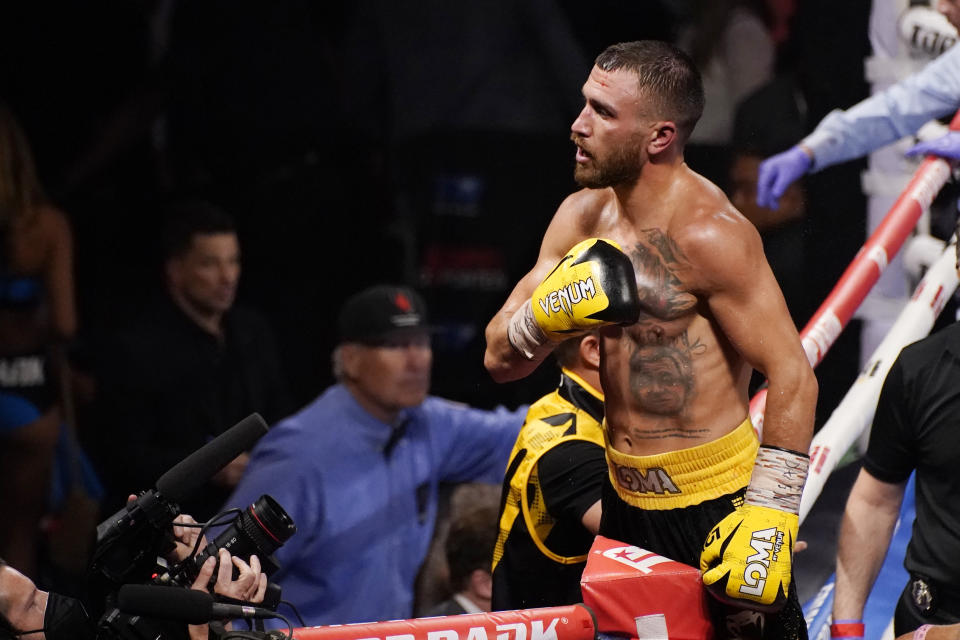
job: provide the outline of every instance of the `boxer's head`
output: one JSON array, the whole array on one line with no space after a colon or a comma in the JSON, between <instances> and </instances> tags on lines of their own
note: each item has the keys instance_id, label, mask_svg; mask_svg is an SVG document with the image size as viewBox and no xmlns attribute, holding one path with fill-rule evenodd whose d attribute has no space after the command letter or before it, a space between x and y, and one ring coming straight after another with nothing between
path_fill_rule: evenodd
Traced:
<instances>
[{"instance_id":1,"label":"boxer's head","mask_svg":"<svg viewBox=\"0 0 960 640\"><path fill-rule=\"evenodd\" d=\"M596 58L595 67L608 72L623 70L633 73L636 79L638 94L645 106L647 116L656 120L669 120L676 124L680 141L685 142L702 114L705 99L701 76L692 60L685 52L666 42L648 40L616 44L609 47Z\"/></svg>"},{"instance_id":2,"label":"boxer's head","mask_svg":"<svg viewBox=\"0 0 960 640\"><path fill-rule=\"evenodd\" d=\"M600 54L582 90L586 104L571 128L571 138L578 147L575 178L582 187L598 188L627 183L637 179L644 163L670 149L681 151L702 111L704 102L702 82L699 73L688 56L670 44L656 41L638 41L613 45Z\"/></svg>"}]
</instances>

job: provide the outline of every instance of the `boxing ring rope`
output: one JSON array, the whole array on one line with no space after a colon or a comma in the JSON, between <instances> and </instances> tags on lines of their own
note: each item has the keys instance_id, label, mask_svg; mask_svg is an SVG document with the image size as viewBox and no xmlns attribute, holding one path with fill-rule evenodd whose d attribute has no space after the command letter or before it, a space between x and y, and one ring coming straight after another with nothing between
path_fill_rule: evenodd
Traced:
<instances>
[{"instance_id":1,"label":"boxing ring rope","mask_svg":"<svg viewBox=\"0 0 960 640\"><path fill-rule=\"evenodd\" d=\"M955 236L937 260L928 270L884 339L874 352L850 389L811 443L811 465L800 508L800 522L804 521L820 494L828 478L844 454L872 422L881 388L889 369L903 347L927 335L946 302L960 284L956 268ZM804 609L810 640L828 640L835 583L832 576ZM888 573L903 573L901 564L906 541L902 541L899 547L892 541L882 570L867 601L864 620L877 618L879 607L873 602L880 580ZM896 553L895 548L899 549L900 560L895 569L888 570L890 555ZM908 535L899 522L895 539ZM905 497L901 514L912 502L912 493ZM891 618L896 601L894 596L888 610ZM884 638L893 636L885 633Z\"/></svg>"},{"instance_id":2,"label":"boxing ring rope","mask_svg":"<svg viewBox=\"0 0 960 640\"><path fill-rule=\"evenodd\" d=\"M943 307L958 286L955 249L953 240L929 269L884 339L872 354L856 380L824 425L811 442L811 467L801 501L800 518L802 522L822 490L828 476L857 438L872 422L881 387L889 369L903 347L927 335Z\"/></svg>"},{"instance_id":3,"label":"boxing ring rope","mask_svg":"<svg viewBox=\"0 0 960 640\"><path fill-rule=\"evenodd\" d=\"M822 491L827 479L846 452L872 421L883 382L890 367L903 347L927 335L946 302L958 286L954 237L940 257L928 270L881 344L877 347L853 385L822 428L813 438L810 449L811 466L801 503L800 519L802 523ZM879 226L858 253L828 297L801 333L803 346L812 367L820 362L886 267L890 257L898 251L924 211L949 178L953 167L945 161L929 155ZM810 639L829 638L834 582L832 577L804 609ZM750 401L751 416L761 427L766 396L765 388ZM960 110L950 122L950 130L960 130ZM893 637L888 628L883 637Z\"/></svg>"},{"instance_id":4,"label":"boxing ring rope","mask_svg":"<svg viewBox=\"0 0 960 640\"><path fill-rule=\"evenodd\" d=\"M952 168L948 161L929 155L922 163L903 192L848 266L830 293L800 333L803 347L811 366L816 367L821 361L886 268L891 257L897 253L921 216L950 177ZM750 414L756 429L762 429L767 389L763 389L750 400ZM949 126L950 130L960 130L960 110L954 116Z\"/></svg>"},{"instance_id":5,"label":"boxing ring rope","mask_svg":"<svg viewBox=\"0 0 960 640\"><path fill-rule=\"evenodd\" d=\"M890 366L904 346L927 335L943 307L958 285L953 240L925 275L893 325L839 405L810 444L811 465L800 508L801 524L820 494L828 476L863 430L872 422L880 389ZM904 191L849 265L827 298L800 333L803 348L812 367L819 364L919 220L950 176L953 168L947 161L930 156L923 161ZM293 635L299 640L592 640L609 629L599 629L593 612L585 605L341 625L296 628ZM750 400L750 415L757 430L762 428L767 392L764 388ZM830 615L817 615L830 606L831 594L814 604L817 623L809 627L813 639L823 630L818 628ZM950 130L960 130L960 110L951 121Z\"/></svg>"},{"instance_id":6,"label":"boxing ring rope","mask_svg":"<svg viewBox=\"0 0 960 640\"><path fill-rule=\"evenodd\" d=\"M943 304L956 287L956 273L951 261L948 274L943 257L929 270L886 338L871 356L868 365L811 443L811 466L801 504L800 519L801 524L837 463L872 419L880 387L891 364L903 346L927 335ZM850 263L830 293L800 333L801 341L810 364L816 368L888 265L890 259L898 252L924 212L951 176L952 164L940 158L929 156L924 159L905 189ZM750 400L750 415L756 430L762 430L767 390L762 389ZM960 130L960 110L951 119L950 130ZM931 317L923 311L925 303L936 312ZM925 327L920 334L911 326ZM914 309L905 318L908 309Z\"/></svg>"},{"instance_id":7,"label":"boxing ring rope","mask_svg":"<svg viewBox=\"0 0 960 640\"><path fill-rule=\"evenodd\" d=\"M512 611L424 618L379 622L324 626L294 629L294 637L298 640L594 640L597 632L595 619L590 609L583 605L565 606Z\"/></svg>"}]
</instances>

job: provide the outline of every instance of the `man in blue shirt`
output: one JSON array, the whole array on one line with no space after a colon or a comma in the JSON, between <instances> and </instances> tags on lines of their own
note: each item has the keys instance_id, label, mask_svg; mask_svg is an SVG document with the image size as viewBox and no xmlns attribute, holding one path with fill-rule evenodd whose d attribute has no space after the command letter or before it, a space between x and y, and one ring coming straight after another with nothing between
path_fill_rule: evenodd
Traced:
<instances>
[{"instance_id":1,"label":"man in blue shirt","mask_svg":"<svg viewBox=\"0 0 960 640\"><path fill-rule=\"evenodd\" d=\"M808 172L815 171L862 156L917 131L929 120L946 116L960 108L960 45L955 45L918 72L845 110L834 110L823 119L812 133L790 149L765 160L759 167L757 205L777 209L779 199L789 185ZM910 151L953 157L960 156L960 135L949 134L943 138L918 145ZM955 27L960 28L960 0L945 0L937 3L937 7Z\"/></svg>"},{"instance_id":2,"label":"man in blue shirt","mask_svg":"<svg viewBox=\"0 0 960 640\"><path fill-rule=\"evenodd\" d=\"M482 411L428 395L432 355L424 303L417 293L408 288L381 285L362 291L347 300L339 316L340 343L332 354L336 383L305 408L275 425L254 447L248 469L226 507L245 507L265 493L274 497L292 517L299 531L275 553L282 568L270 578L282 585L284 598L297 606L308 626L408 618L412 616L414 580L427 552L436 519L439 482L499 482L527 409Z\"/></svg>"}]
</instances>

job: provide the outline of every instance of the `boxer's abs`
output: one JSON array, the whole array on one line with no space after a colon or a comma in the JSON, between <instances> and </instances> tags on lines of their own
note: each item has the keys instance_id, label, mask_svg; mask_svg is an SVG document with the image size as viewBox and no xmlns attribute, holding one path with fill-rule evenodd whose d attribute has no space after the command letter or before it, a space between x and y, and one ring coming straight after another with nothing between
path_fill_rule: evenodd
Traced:
<instances>
[{"instance_id":1,"label":"boxer's abs","mask_svg":"<svg viewBox=\"0 0 960 640\"><path fill-rule=\"evenodd\" d=\"M633 455L649 455L696 446L717 439L735 429L747 415L746 385L749 381L749 371L736 354L731 354L718 342L688 331L652 343L636 339L636 326L618 331L605 334L602 341L601 381L605 392L606 420L610 444L617 450Z\"/></svg>"},{"instance_id":2,"label":"boxer's abs","mask_svg":"<svg viewBox=\"0 0 960 640\"><path fill-rule=\"evenodd\" d=\"M638 323L625 327L607 328L602 331L601 377L605 395L608 435L613 448L634 455L649 455L700 445L729 433L743 421L747 412L747 387L750 369L723 336L716 322L704 315L706 306L685 284L694 270L674 242L658 228L641 231L637 241L623 246L634 264L642 310Z\"/></svg>"}]
</instances>

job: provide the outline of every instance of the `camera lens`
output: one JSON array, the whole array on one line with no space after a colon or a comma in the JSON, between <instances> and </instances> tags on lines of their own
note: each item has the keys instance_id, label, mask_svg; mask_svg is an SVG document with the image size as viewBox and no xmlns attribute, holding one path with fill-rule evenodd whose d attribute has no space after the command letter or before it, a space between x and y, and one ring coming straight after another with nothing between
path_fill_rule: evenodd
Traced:
<instances>
[{"instance_id":1,"label":"camera lens","mask_svg":"<svg viewBox=\"0 0 960 640\"><path fill-rule=\"evenodd\" d=\"M272 553L296 532L296 527L292 519L273 497L264 494L237 518L240 523L241 530L245 532L258 551L258 555L268 555Z\"/></svg>"},{"instance_id":2,"label":"camera lens","mask_svg":"<svg viewBox=\"0 0 960 640\"><path fill-rule=\"evenodd\" d=\"M181 563L172 577L180 584L188 585L196 578L197 572L207 558L218 553L219 548L225 549L232 555L248 561L250 555L256 554L260 560L263 571L269 575L279 567L271 555L296 532L296 526L292 519L277 501L269 495L264 494L237 516L235 520L202 551L191 560Z\"/></svg>"},{"instance_id":3,"label":"camera lens","mask_svg":"<svg viewBox=\"0 0 960 640\"><path fill-rule=\"evenodd\" d=\"M232 525L213 540L213 547L226 549L233 555L246 559L252 554L256 554L262 559L270 555L297 530L289 514L271 496L264 494L238 516Z\"/></svg>"}]
</instances>

